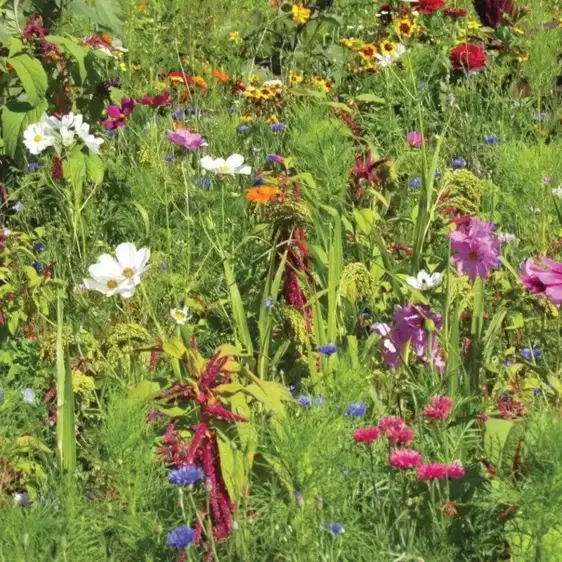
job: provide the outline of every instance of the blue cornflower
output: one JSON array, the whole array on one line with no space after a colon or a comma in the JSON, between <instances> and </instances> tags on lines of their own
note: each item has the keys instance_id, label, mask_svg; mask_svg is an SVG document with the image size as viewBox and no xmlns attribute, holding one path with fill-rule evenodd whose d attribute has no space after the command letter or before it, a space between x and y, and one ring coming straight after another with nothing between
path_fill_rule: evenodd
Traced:
<instances>
[{"instance_id":1,"label":"blue cornflower","mask_svg":"<svg viewBox=\"0 0 562 562\"><path fill-rule=\"evenodd\" d=\"M165 161L170 162L171 162L175 161L175 156L171 155L167 155L166 157L165 155Z\"/></svg>"},{"instance_id":2,"label":"blue cornflower","mask_svg":"<svg viewBox=\"0 0 562 562\"><path fill-rule=\"evenodd\" d=\"M284 131L285 127L284 123L280 122L276 123L272 123L270 124L270 128L272 132L280 132Z\"/></svg>"},{"instance_id":3,"label":"blue cornflower","mask_svg":"<svg viewBox=\"0 0 562 562\"><path fill-rule=\"evenodd\" d=\"M208 178L204 177L200 177L199 179L198 177L197 183L199 186L200 187L204 189L208 189L209 188L211 184L211 180Z\"/></svg>"},{"instance_id":4,"label":"blue cornflower","mask_svg":"<svg viewBox=\"0 0 562 562\"><path fill-rule=\"evenodd\" d=\"M420 177L415 177L410 181L410 185L412 189L418 189L421 187L422 183L422 178Z\"/></svg>"},{"instance_id":5,"label":"blue cornflower","mask_svg":"<svg viewBox=\"0 0 562 562\"><path fill-rule=\"evenodd\" d=\"M0 404L1 406L4 402L5 398L5 392L3 388L0 388Z\"/></svg>"},{"instance_id":6,"label":"blue cornflower","mask_svg":"<svg viewBox=\"0 0 562 562\"><path fill-rule=\"evenodd\" d=\"M274 301L272 297L271 296L267 296L264 302L264 307L268 310L270 310L274 305Z\"/></svg>"},{"instance_id":7,"label":"blue cornflower","mask_svg":"<svg viewBox=\"0 0 562 562\"><path fill-rule=\"evenodd\" d=\"M258 176L256 176L254 180L254 184L252 185L257 186L262 185L266 182L265 181L262 177Z\"/></svg>"},{"instance_id":8,"label":"blue cornflower","mask_svg":"<svg viewBox=\"0 0 562 562\"><path fill-rule=\"evenodd\" d=\"M339 349L337 345L332 343L330 343L330 344L318 346L316 350L324 355L330 356L336 353Z\"/></svg>"},{"instance_id":9,"label":"blue cornflower","mask_svg":"<svg viewBox=\"0 0 562 562\"><path fill-rule=\"evenodd\" d=\"M171 116L173 120L180 120L183 118L184 114L183 110L181 109L177 109L171 113Z\"/></svg>"},{"instance_id":10,"label":"blue cornflower","mask_svg":"<svg viewBox=\"0 0 562 562\"><path fill-rule=\"evenodd\" d=\"M506 367L510 367L512 365L511 361L507 360L505 361L504 362L504 366Z\"/></svg>"},{"instance_id":11,"label":"blue cornflower","mask_svg":"<svg viewBox=\"0 0 562 562\"><path fill-rule=\"evenodd\" d=\"M463 158L454 158L450 166L454 169L458 169L465 168L467 165L467 161Z\"/></svg>"},{"instance_id":12,"label":"blue cornflower","mask_svg":"<svg viewBox=\"0 0 562 562\"><path fill-rule=\"evenodd\" d=\"M295 489L293 492L297 505L300 506L304 505L304 500L300 492L301 491L299 491Z\"/></svg>"},{"instance_id":13,"label":"blue cornflower","mask_svg":"<svg viewBox=\"0 0 562 562\"><path fill-rule=\"evenodd\" d=\"M533 115L533 120L538 121L545 121L547 117L547 113L545 112L535 112Z\"/></svg>"},{"instance_id":14,"label":"blue cornflower","mask_svg":"<svg viewBox=\"0 0 562 562\"><path fill-rule=\"evenodd\" d=\"M195 106L187 108L187 112L192 115L197 115L201 113L202 113L202 108L201 108L197 106Z\"/></svg>"},{"instance_id":15,"label":"blue cornflower","mask_svg":"<svg viewBox=\"0 0 562 562\"><path fill-rule=\"evenodd\" d=\"M530 348L526 348L522 349L521 354L522 357L527 360L535 359L540 358L542 354L542 350L537 347L535 347L531 349Z\"/></svg>"},{"instance_id":16,"label":"blue cornflower","mask_svg":"<svg viewBox=\"0 0 562 562\"><path fill-rule=\"evenodd\" d=\"M36 242L33 247L34 251L39 253L45 251L47 247L45 243L41 242Z\"/></svg>"},{"instance_id":17,"label":"blue cornflower","mask_svg":"<svg viewBox=\"0 0 562 562\"><path fill-rule=\"evenodd\" d=\"M31 162L27 164L27 169L35 171L41 168L40 164L37 162Z\"/></svg>"},{"instance_id":18,"label":"blue cornflower","mask_svg":"<svg viewBox=\"0 0 562 562\"><path fill-rule=\"evenodd\" d=\"M171 531L168 535L167 539L167 543L169 546L181 549L186 548L194 541L195 537L195 533L193 529L186 526L181 526Z\"/></svg>"},{"instance_id":19,"label":"blue cornflower","mask_svg":"<svg viewBox=\"0 0 562 562\"><path fill-rule=\"evenodd\" d=\"M335 522L331 523L323 524L322 527L325 530L329 531L335 536L342 535L345 531L344 526L340 523Z\"/></svg>"},{"instance_id":20,"label":"blue cornflower","mask_svg":"<svg viewBox=\"0 0 562 562\"><path fill-rule=\"evenodd\" d=\"M37 273L41 273L43 268L41 263L37 261L35 261L31 264L34 269L35 269Z\"/></svg>"},{"instance_id":21,"label":"blue cornflower","mask_svg":"<svg viewBox=\"0 0 562 562\"><path fill-rule=\"evenodd\" d=\"M34 391L30 388L26 388L22 390L22 399L24 403L29 404L33 404L34 402L35 396Z\"/></svg>"},{"instance_id":22,"label":"blue cornflower","mask_svg":"<svg viewBox=\"0 0 562 562\"><path fill-rule=\"evenodd\" d=\"M492 145L495 145L499 143L500 141L499 137L498 137L495 135L488 135L484 136L484 143Z\"/></svg>"},{"instance_id":23,"label":"blue cornflower","mask_svg":"<svg viewBox=\"0 0 562 562\"><path fill-rule=\"evenodd\" d=\"M188 465L175 470L170 471L168 478L168 482L177 486L188 486L192 485L200 480L204 477L204 473L202 469L194 465Z\"/></svg>"},{"instance_id":24,"label":"blue cornflower","mask_svg":"<svg viewBox=\"0 0 562 562\"><path fill-rule=\"evenodd\" d=\"M116 136L117 132L117 129L107 129L106 132L107 136L111 138L112 137Z\"/></svg>"},{"instance_id":25,"label":"blue cornflower","mask_svg":"<svg viewBox=\"0 0 562 562\"><path fill-rule=\"evenodd\" d=\"M366 414L367 409L367 405L364 403L358 402L349 404L346 411L346 415L352 417L361 417Z\"/></svg>"},{"instance_id":26,"label":"blue cornflower","mask_svg":"<svg viewBox=\"0 0 562 562\"><path fill-rule=\"evenodd\" d=\"M249 129L249 126L245 124L243 124L239 126L237 130L238 130L238 132L242 134L246 133Z\"/></svg>"},{"instance_id":27,"label":"blue cornflower","mask_svg":"<svg viewBox=\"0 0 562 562\"><path fill-rule=\"evenodd\" d=\"M312 399L309 397L304 395L300 395L297 399L298 402L303 406L310 408L312 405Z\"/></svg>"}]
</instances>

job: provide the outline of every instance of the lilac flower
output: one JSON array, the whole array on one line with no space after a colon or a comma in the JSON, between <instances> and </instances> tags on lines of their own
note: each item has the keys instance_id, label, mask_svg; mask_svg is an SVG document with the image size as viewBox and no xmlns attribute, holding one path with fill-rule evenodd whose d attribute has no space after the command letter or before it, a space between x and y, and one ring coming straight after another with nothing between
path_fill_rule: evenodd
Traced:
<instances>
[{"instance_id":1,"label":"lilac flower","mask_svg":"<svg viewBox=\"0 0 562 562\"><path fill-rule=\"evenodd\" d=\"M456 264L458 272L462 274L467 274L473 282L477 276L485 278L489 270L498 268L499 248L501 243L495 233L495 225L491 222L483 222L476 218L472 218L467 229L459 229L449 234L452 249L454 253L451 259L452 263Z\"/></svg>"},{"instance_id":2,"label":"lilac flower","mask_svg":"<svg viewBox=\"0 0 562 562\"><path fill-rule=\"evenodd\" d=\"M365 403L357 402L349 404L346 410L346 415L350 417L361 417L366 414L367 409L367 405Z\"/></svg>"},{"instance_id":3,"label":"lilac flower","mask_svg":"<svg viewBox=\"0 0 562 562\"><path fill-rule=\"evenodd\" d=\"M342 535L345 531L344 526L340 523L335 522L331 523L323 524L322 527L325 530L329 531L335 536Z\"/></svg>"},{"instance_id":4,"label":"lilac flower","mask_svg":"<svg viewBox=\"0 0 562 562\"><path fill-rule=\"evenodd\" d=\"M186 526L181 526L171 531L168 535L167 540L167 544L172 547L181 549L186 548L193 542L195 538L195 534L194 530Z\"/></svg>"},{"instance_id":5,"label":"lilac flower","mask_svg":"<svg viewBox=\"0 0 562 562\"><path fill-rule=\"evenodd\" d=\"M322 345L317 347L317 351L324 355L329 356L330 356L336 353L339 349L337 345L332 343L324 345Z\"/></svg>"},{"instance_id":6,"label":"lilac flower","mask_svg":"<svg viewBox=\"0 0 562 562\"><path fill-rule=\"evenodd\" d=\"M454 158L450 166L454 169L458 169L465 168L467 165L467 161L463 158Z\"/></svg>"},{"instance_id":7,"label":"lilac flower","mask_svg":"<svg viewBox=\"0 0 562 562\"><path fill-rule=\"evenodd\" d=\"M202 469L194 465L190 465L188 466L184 466L178 469L170 471L168 478L168 482L177 486L188 486L192 485L205 477Z\"/></svg>"},{"instance_id":8,"label":"lilac flower","mask_svg":"<svg viewBox=\"0 0 562 562\"><path fill-rule=\"evenodd\" d=\"M171 142L192 151L208 145L205 139L198 133L193 133L186 129L176 129L176 130L168 132L167 139Z\"/></svg>"},{"instance_id":9,"label":"lilac flower","mask_svg":"<svg viewBox=\"0 0 562 562\"><path fill-rule=\"evenodd\" d=\"M410 182L410 185L412 189L418 189L421 187L422 183L422 178L418 176L418 177L413 178Z\"/></svg>"}]
</instances>

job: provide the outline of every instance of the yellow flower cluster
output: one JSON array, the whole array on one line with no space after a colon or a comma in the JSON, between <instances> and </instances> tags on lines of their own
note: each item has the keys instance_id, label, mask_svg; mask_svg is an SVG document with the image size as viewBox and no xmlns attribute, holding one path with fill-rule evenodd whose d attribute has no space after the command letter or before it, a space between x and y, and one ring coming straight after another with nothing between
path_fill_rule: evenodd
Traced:
<instances>
[{"instance_id":1,"label":"yellow flower cluster","mask_svg":"<svg viewBox=\"0 0 562 562\"><path fill-rule=\"evenodd\" d=\"M280 96L282 92L282 88L278 86L266 87L263 86L261 87L248 86L243 93L244 97L256 100L271 100Z\"/></svg>"},{"instance_id":2,"label":"yellow flower cluster","mask_svg":"<svg viewBox=\"0 0 562 562\"><path fill-rule=\"evenodd\" d=\"M296 23L303 24L307 22L311 14L311 10L305 7L301 4L294 4L291 9L292 20Z\"/></svg>"}]
</instances>

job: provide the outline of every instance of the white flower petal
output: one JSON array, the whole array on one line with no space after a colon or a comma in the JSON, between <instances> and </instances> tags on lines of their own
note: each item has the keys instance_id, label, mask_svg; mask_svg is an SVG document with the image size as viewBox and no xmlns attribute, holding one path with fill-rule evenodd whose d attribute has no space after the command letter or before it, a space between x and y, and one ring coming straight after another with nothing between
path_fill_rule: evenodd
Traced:
<instances>
[{"instance_id":1,"label":"white flower petal","mask_svg":"<svg viewBox=\"0 0 562 562\"><path fill-rule=\"evenodd\" d=\"M235 172L239 174L247 175L251 174L251 167L246 165L236 169Z\"/></svg>"},{"instance_id":2,"label":"white flower petal","mask_svg":"<svg viewBox=\"0 0 562 562\"><path fill-rule=\"evenodd\" d=\"M129 268L135 270L135 259L137 251L135 245L131 243L123 243L118 245L115 251L116 257L122 269Z\"/></svg>"},{"instance_id":3,"label":"white flower petal","mask_svg":"<svg viewBox=\"0 0 562 562\"><path fill-rule=\"evenodd\" d=\"M239 168L243 166L244 162L244 158L242 155L238 154L232 154L232 155L228 157L225 164L229 167L233 169Z\"/></svg>"}]
</instances>

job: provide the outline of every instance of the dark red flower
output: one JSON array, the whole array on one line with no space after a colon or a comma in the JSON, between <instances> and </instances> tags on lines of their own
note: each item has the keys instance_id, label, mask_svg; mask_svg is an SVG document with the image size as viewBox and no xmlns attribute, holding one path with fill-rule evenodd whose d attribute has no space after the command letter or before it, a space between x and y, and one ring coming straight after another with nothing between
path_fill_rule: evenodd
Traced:
<instances>
[{"instance_id":1,"label":"dark red flower","mask_svg":"<svg viewBox=\"0 0 562 562\"><path fill-rule=\"evenodd\" d=\"M40 14L34 14L26 24L22 35L24 40L38 39L42 39L46 36L46 31L42 24L42 20Z\"/></svg>"},{"instance_id":2,"label":"dark red flower","mask_svg":"<svg viewBox=\"0 0 562 562\"><path fill-rule=\"evenodd\" d=\"M445 0L419 0L417 7L420 12L425 15L430 15L439 10L443 9L445 6Z\"/></svg>"},{"instance_id":3,"label":"dark red flower","mask_svg":"<svg viewBox=\"0 0 562 562\"><path fill-rule=\"evenodd\" d=\"M55 158L52 163L51 174L52 179L56 181L62 181L63 177L63 173L62 160L61 158Z\"/></svg>"},{"instance_id":4,"label":"dark red flower","mask_svg":"<svg viewBox=\"0 0 562 562\"><path fill-rule=\"evenodd\" d=\"M505 23L505 16L515 19L518 15L518 11L512 0L474 0L474 7L483 25L496 29L500 24Z\"/></svg>"},{"instance_id":5,"label":"dark red flower","mask_svg":"<svg viewBox=\"0 0 562 562\"><path fill-rule=\"evenodd\" d=\"M443 13L447 16L454 18L459 18L466 17L467 13L468 13L466 9L462 8L446 8Z\"/></svg>"},{"instance_id":6,"label":"dark red flower","mask_svg":"<svg viewBox=\"0 0 562 562\"><path fill-rule=\"evenodd\" d=\"M170 92L164 92L164 93L156 95L152 97L146 94L141 98L137 99L137 103L155 108L165 107L170 105Z\"/></svg>"},{"instance_id":7,"label":"dark red flower","mask_svg":"<svg viewBox=\"0 0 562 562\"><path fill-rule=\"evenodd\" d=\"M450 60L452 65L456 70L473 71L475 72L484 70L486 65L487 59L486 52L482 45L471 43L465 43L452 49L450 53Z\"/></svg>"}]
</instances>

